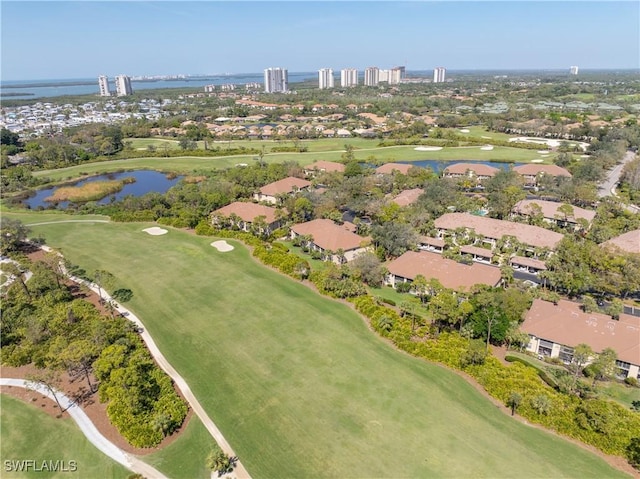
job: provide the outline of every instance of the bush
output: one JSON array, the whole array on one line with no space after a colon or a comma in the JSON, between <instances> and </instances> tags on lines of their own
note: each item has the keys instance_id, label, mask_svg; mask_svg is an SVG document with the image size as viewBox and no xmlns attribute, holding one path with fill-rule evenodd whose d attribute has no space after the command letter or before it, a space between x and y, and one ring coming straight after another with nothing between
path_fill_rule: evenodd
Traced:
<instances>
[{"instance_id":1,"label":"bush","mask_svg":"<svg viewBox=\"0 0 640 479\"><path fill-rule=\"evenodd\" d=\"M625 384L629 385L633 387L639 387L639 382L637 378L632 377L628 377L624 379Z\"/></svg>"}]
</instances>

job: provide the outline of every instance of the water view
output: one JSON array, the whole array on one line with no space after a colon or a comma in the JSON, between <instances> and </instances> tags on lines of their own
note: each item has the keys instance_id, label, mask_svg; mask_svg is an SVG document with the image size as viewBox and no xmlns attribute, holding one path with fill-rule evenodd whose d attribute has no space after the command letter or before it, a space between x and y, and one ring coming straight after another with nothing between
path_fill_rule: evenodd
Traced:
<instances>
[{"instance_id":1,"label":"water view","mask_svg":"<svg viewBox=\"0 0 640 479\"><path fill-rule=\"evenodd\" d=\"M134 171L106 174L85 179L73 184L73 186L81 186L91 183L102 181L111 181L124 180L132 177L135 181L125 183L120 191L108 195L97 201L98 204L107 204L111 202L120 200L129 195L140 196L151 192L164 193L170 188L179 182L183 177L168 178L166 174L154 171L138 170L140 171ZM70 203L69 201L63 201L56 203L45 200L54 194L60 187L60 186L38 190L35 195L22 202L30 209L45 208L55 207L61 209L68 207Z\"/></svg>"},{"instance_id":2,"label":"water view","mask_svg":"<svg viewBox=\"0 0 640 479\"><path fill-rule=\"evenodd\" d=\"M406 164L410 164L414 166L426 168L431 168L435 173L440 173L448 166L458 163L470 163L487 165L505 170L507 170L512 167L520 166L526 163L516 163L488 161L466 160L450 161L452 160L430 160L409 161L399 161L396 163Z\"/></svg>"}]
</instances>

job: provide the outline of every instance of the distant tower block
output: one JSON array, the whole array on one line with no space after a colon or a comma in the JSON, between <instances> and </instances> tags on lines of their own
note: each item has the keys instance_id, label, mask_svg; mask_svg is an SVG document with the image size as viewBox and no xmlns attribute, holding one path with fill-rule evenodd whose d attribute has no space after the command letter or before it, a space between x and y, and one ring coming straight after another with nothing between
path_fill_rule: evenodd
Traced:
<instances>
[{"instance_id":1,"label":"distant tower block","mask_svg":"<svg viewBox=\"0 0 640 479\"><path fill-rule=\"evenodd\" d=\"M319 73L319 88L321 89L334 88L334 81L333 70L330 68L324 68L319 70L318 75Z\"/></svg>"},{"instance_id":2,"label":"distant tower block","mask_svg":"<svg viewBox=\"0 0 640 479\"><path fill-rule=\"evenodd\" d=\"M433 78L433 82L436 83L441 83L445 81L446 69L443 67L436 67L434 70Z\"/></svg>"},{"instance_id":3,"label":"distant tower block","mask_svg":"<svg viewBox=\"0 0 640 479\"><path fill-rule=\"evenodd\" d=\"M578 75L579 69L579 67L577 66L571 66L570 69L570 74L573 75Z\"/></svg>"},{"instance_id":4,"label":"distant tower block","mask_svg":"<svg viewBox=\"0 0 640 479\"><path fill-rule=\"evenodd\" d=\"M108 81L108 77L104 75L102 75L98 77L100 97L101 96L107 97L112 95L111 94L109 87Z\"/></svg>"},{"instance_id":5,"label":"distant tower block","mask_svg":"<svg viewBox=\"0 0 640 479\"><path fill-rule=\"evenodd\" d=\"M133 94L130 77L126 75L117 75L116 78L116 90L117 96L127 96Z\"/></svg>"}]
</instances>

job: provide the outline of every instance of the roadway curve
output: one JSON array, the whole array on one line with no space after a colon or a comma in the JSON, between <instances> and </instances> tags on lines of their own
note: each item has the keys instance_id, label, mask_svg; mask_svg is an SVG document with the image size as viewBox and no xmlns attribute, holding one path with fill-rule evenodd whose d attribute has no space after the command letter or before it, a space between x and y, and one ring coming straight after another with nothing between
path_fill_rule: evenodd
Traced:
<instances>
[{"instance_id":1,"label":"roadway curve","mask_svg":"<svg viewBox=\"0 0 640 479\"><path fill-rule=\"evenodd\" d=\"M5 378L0 378L0 386L8 386L19 387L36 391L41 394L53 400L57 399L60 404L76 423L83 434L94 446L104 454L133 472L141 475L150 479L167 479L167 477L150 465L123 451L103 436L98 430L83 410L79 407L77 403L60 391L55 391L55 396L44 384L23 379Z\"/></svg>"},{"instance_id":2,"label":"roadway curve","mask_svg":"<svg viewBox=\"0 0 640 479\"><path fill-rule=\"evenodd\" d=\"M110 296L104 289L99 289L97 285L71 275L64 268L64 264L61 263L64 273L74 282L88 286L94 292L113 304L118 312L138 326L142 338L156 362L172 379L178 387L193 410L222 450L231 457L237 457L233 449L219 429L207 414L193 393L185 380L173 367L160 351L153 339L144 326L141 320L137 316L114 300ZM237 459L232 475L238 479L250 479L251 477L241 462ZM48 252L53 250L50 247L44 245L40 248Z\"/></svg>"},{"instance_id":3,"label":"roadway curve","mask_svg":"<svg viewBox=\"0 0 640 479\"><path fill-rule=\"evenodd\" d=\"M609 171L606 178L598 187L598 196L601 198L608 196L618 197L616 192L616 188L623 170L624 166L635 158L636 154L635 152L628 150L624 156L621 163L617 164L614 168ZM640 208L634 205L626 205L627 210L634 213L640 213Z\"/></svg>"}]
</instances>

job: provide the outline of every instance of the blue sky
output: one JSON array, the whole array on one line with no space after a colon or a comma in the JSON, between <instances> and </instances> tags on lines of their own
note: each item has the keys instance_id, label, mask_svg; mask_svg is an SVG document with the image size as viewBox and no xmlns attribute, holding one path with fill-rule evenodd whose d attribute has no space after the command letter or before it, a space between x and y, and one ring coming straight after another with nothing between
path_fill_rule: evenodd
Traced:
<instances>
[{"instance_id":1,"label":"blue sky","mask_svg":"<svg viewBox=\"0 0 640 479\"><path fill-rule=\"evenodd\" d=\"M452 69L566 69L573 64L582 68L640 68L640 2L636 1L553 1L441 2L327 1L250 2L246 1L147 2L137 1L99 2L38 2L1 0L1 76L3 80L78 78L106 75L200 74L258 72L270 66L281 66L293 71L313 71L323 67L363 69L368 66L386 68L405 64L408 70L428 70L440 65Z\"/></svg>"}]
</instances>

